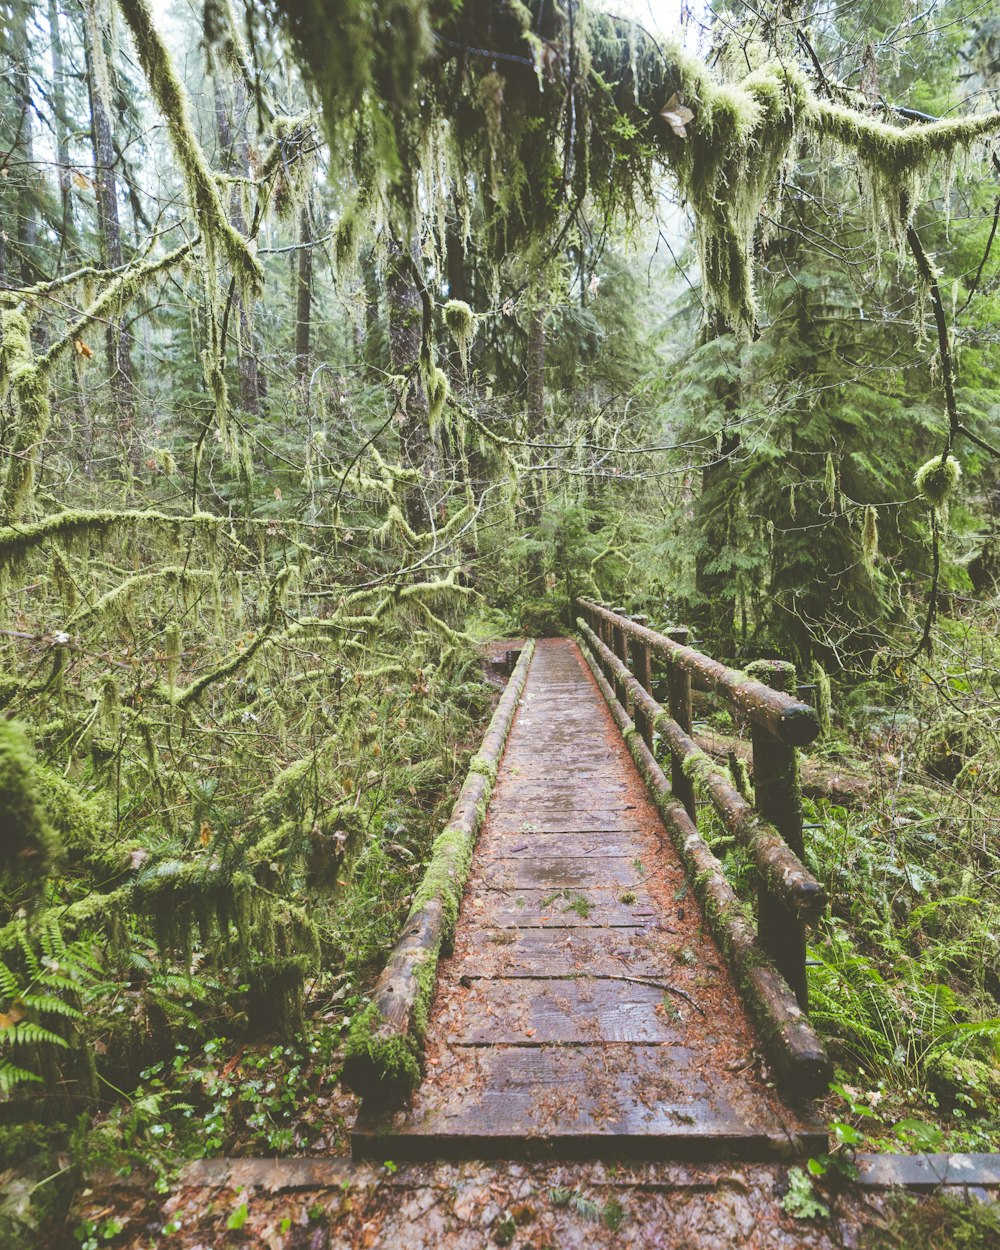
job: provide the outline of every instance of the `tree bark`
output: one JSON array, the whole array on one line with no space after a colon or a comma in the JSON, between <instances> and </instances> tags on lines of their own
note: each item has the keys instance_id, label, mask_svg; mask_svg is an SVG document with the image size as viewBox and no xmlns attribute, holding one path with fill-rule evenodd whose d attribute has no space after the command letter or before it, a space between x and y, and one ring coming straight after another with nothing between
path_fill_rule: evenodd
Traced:
<instances>
[{"instance_id":1,"label":"tree bark","mask_svg":"<svg viewBox=\"0 0 1000 1250\"><path fill-rule=\"evenodd\" d=\"M544 379L546 348L545 321L545 307L540 298L531 309L527 348L527 432L529 441L538 442L544 437L545 415ZM530 474L526 488L526 522L530 538L539 541L538 531L544 507L543 487L540 473L536 471ZM531 548L527 562L527 580L532 593L538 595L544 592L544 560L541 548ZM534 467L541 458L538 449L529 449L529 461Z\"/></svg>"},{"instance_id":2,"label":"tree bark","mask_svg":"<svg viewBox=\"0 0 1000 1250\"><path fill-rule=\"evenodd\" d=\"M419 253L415 240L407 246L394 238L390 241L386 280L388 311L390 356L393 373L405 377L408 383L401 406L399 431L403 460L407 467L417 469L426 482L436 477L434 446L430 435L428 401L421 376L420 359L423 335L424 308L416 277L419 272ZM418 484L405 493L405 510L409 526L416 531L427 530L428 520L423 491Z\"/></svg>"},{"instance_id":3,"label":"tree bark","mask_svg":"<svg viewBox=\"0 0 1000 1250\"><path fill-rule=\"evenodd\" d=\"M52 71L52 98L62 213L62 247L74 257L79 256L79 244L72 197L72 174L70 165L69 132L69 118L66 97L65 80L66 76L57 0L48 0L48 17Z\"/></svg>"},{"instance_id":4,"label":"tree bark","mask_svg":"<svg viewBox=\"0 0 1000 1250\"><path fill-rule=\"evenodd\" d=\"M95 178L98 224L103 265L108 268L118 269L124 264L115 169L116 162L110 115L108 68L104 42L103 0L87 0L85 14L85 49L91 117L91 131ZM133 467L138 468L139 461L134 380L128 332L124 318L114 317L109 320L106 336L106 350L113 402L120 436Z\"/></svg>"},{"instance_id":5,"label":"tree bark","mask_svg":"<svg viewBox=\"0 0 1000 1250\"><path fill-rule=\"evenodd\" d=\"M295 359L296 376L303 381L307 380L311 371L310 341L311 337L312 272L313 262L312 246L313 242L310 208L307 202L300 211L299 249L297 253L296 286Z\"/></svg>"},{"instance_id":6,"label":"tree bark","mask_svg":"<svg viewBox=\"0 0 1000 1250\"><path fill-rule=\"evenodd\" d=\"M232 89L228 102L221 70L216 64L213 68L216 123L220 162L224 171L231 175L244 176L249 174L249 142L246 131L246 93L241 79L237 76L232 79ZM260 389L256 354L254 348L254 324L252 308L248 308L238 293L234 294L233 311L238 319L239 337L237 362L241 410L256 416L260 411ZM244 236L249 234L239 186L233 185L230 197L230 218L235 229ZM231 102L232 116L226 107Z\"/></svg>"}]
</instances>

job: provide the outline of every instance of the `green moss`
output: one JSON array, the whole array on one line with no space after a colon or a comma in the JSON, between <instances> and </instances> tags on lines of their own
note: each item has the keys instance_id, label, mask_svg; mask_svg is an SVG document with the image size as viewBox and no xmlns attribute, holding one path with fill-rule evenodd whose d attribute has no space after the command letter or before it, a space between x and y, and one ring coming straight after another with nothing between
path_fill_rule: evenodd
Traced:
<instances>
[{"instance_id":1,"label":"green moss","mask_svg":"<svg viewBox=\"0 0 1000 1250\"><path fill-rule=\"evenodd\" d=\"M961 465L955 456L934 456L918 469L914 477L915 486L936 511L941 512L945 509L950 495L962 477Z\"/></svg>"},{"instance_id":2,"label":"green moss","mask_svg":"<svg viewBox=\"0 0 1000 1250\"><path fill-rule=\"evenodd\" d=\"M316 150L317 136L313 115L294 117L275 116L272 123L274 140L262 160L259 181L270 184L272 204L279 218L286 218L307 199L315 164L312 154Z\"/></svg>"},{"instance_id":3,"label":"green moss","mask_svg":"<svg viewBox=\"0 0 1000 1250\"><path fill-rule=\"evenodd\" d=\"M451 299L444 305L444 320L459 352L463 373L467 373L469 353L475 337L477 322L475 315L469 305L463 300Z\"/></svg>"},{"instance_id":4,"label":"green moss","mask_svg":"<svg viewBox=\"0 0 1000 1250\"><path fill-rule=\"evenodd\" d=\"M830 677L817 659L812 662L812 672L815 689L815 696L814 701L820 727L820 737L829 737L832 727L832 693Z\"/></svg>"},{"instance_id":5,"label":"green moss","mask_svg":"<svg viewBox=\"0 0 1000 1250\"><path fill-rule=\"evenodd\" d=\"M22 726L12 721L0 721L0 871L13 878L37 878L43 876L48 869L55 852L56 844L40 789L35 757Z\"/></svg>"},{"instance_id":6,"label":"green moss","mask_svg":"<svg viewBox=\"0 0 1000 1250\"><path fill-rule=\"evenodd\" d=\"M681 768L684 775L695 783L704 785L705 781L714 775L722 771L712 758L702 750L696 749L684 758L681 764Z\"/></svg>"},{"instance_id":7,"label":"green moss","mask_svg":"<svg viewBox=\"0 0 1000 1250\"><path fill-rule=\"evenodd\" d=\"M384 1018L375 1003L370 1003L364 1010L353 1018L345 1047L344 1058L344 1076L347 1083L353 1085L352 1074L363 1071L367 1079L374 1071L378 1091L390 1096L416 1088L421 1080L420 1043L412 1034L381 1036L380 1030L384 1023ZM367 1080L358 1092L369 1092Z\"/></svg>"},{"instance_id":8,"label":"green moss","mask_svg":"<svg viewBox=\"0 0 1000 1250\"><path fill-rule=\"evenodd\" d=\"M906 229L919 202L923 184L935 164L951 160L957 152L970 147L978 139L996 134L997 120L994 114L899 127L887 124L840 104L812 98L809 102L806 119L811 129L820 137L831 139L854 153L874 217L885 227L901 251L904 244Z\"/></svg>"},{"instance_id":9,"label":"green moss","mask_svg":"<svg viewBox=\"0 0 1000 1250\"><path fill-rule=\"evenodd\" d=\"M443 370L436 365L431 367L426 383L426 388L428 403L428 418L431 431L436 432L440 427L450 390L447 377Z\"/></svg>"},{"instance_id":10,"label":"green moss","mask_svg":"<svg viewBox=\"0 0 1000 1250\"><path fill-rule=\"evenodd\" d=\"M485 759L481 754L476 754L471 760L469 766L469 772L481 775L487 778L491 785L495 784L497 773L497 767L496 762Z\"/></svg>"},{"instance_id":11,"label":"green moss","mask_svg":"<svg viewBox=\"0 0 1000 1250\"><path fill-rule=\"evenodd\" d=\"M263 272L247 243L231 225L220 195L217 183L209 167L194 130L187 93L176 72L170 53L154 25L151 11L145 0L120 0L120 9L132 33L141 64L157 104L165 120L173 149L181 167L206 248L210 250L213 243L219 242L235 274L252 289L258 289L263 281Z\"/></svg>"},{"instance_id":12,"label":"green moss","mask_svg":"<svg viewBox=\"0 0 1000 1250\"><path fill-rule=\"evenodd\" d=\"M423 879L413 898L410 915L414 915L431 900L440 900L444 919L444 934L446 939L454 930L473 851L473 839L459 828L448 826L438 836L432 847L431 858Z\"/></svg>"},{"instance_id":13,"label":"green moss","mask_svg":"<svg viewBox=\"0 0 1000 1250\"><path fill-rule=\"evenodd\" d=\"M0 495L0 508L8 517L15 518L21 515L31 496L34 480L34 468L38 450L46 434L50 419L47 377L36 361L32 350L28 320L21 312L4 310L0 315L0 390L10 389L16 403L17 422L7 450L7 470Z\"/></svg>"}]
</instances>

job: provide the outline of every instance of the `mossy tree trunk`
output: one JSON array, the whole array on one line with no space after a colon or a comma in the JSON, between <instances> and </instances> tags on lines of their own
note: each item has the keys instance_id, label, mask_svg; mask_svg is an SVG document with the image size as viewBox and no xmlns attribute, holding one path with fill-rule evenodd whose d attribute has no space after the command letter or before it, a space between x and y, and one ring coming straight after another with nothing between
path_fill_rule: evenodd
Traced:
<instances>
[{"instance_id":1,"label":"mossy tree trunk","mask_svg":"<svg viewBox=\"0 0 1000 1250\"><path fill-rule=\"evenodd\" d=\"M526 431L529 442L543 442L545 428L545 398L544 383L546 348L545 305L540 292L536 296L530 315L527 346L526 390ZM542 476L536 471L529 475L526 487L526 520L530 536L537 540L544 507ZM544 590L544 565L543 552L540 547L532 547L528 556L527 578L532 593L541 594ZM534 466L541 460L541 449L534 448L529 450L529 459Z\"/></svg>"},{"instance_id":2,"label":"mossy tree trunk","mask_svg":"<svg viewBox=\"0 0 1000 1250\"><path fill-rule=\"evenodd\" d=\"M214 86L216 125L220 162L225 173L231 176L249 177L249 141L246 129L246 91L239 76L233 78L229 90L220 68L214 66ZM254 325L253 310L236 291L233 298L233 311L239 325L238 369L240 404L243 411L256 416L260 410L260 388L254 340ZM246 237L248 230L240 188L234 184L230 198L230 218L235 229Z\"/></svg>"},{"instance_id":3,"label":"mossy tree trunk","mask_svg":"<svg viewBox=\"0 0 1000 1250\"><path fill-rule=\"evenodd\" d=\"M719 440L701 471L701 490L695 503L694 514L698 543L695 565L696 599L690 610L690 620L697 634L711 640L714 651L731 656L735 649L735 592L732 571L721 571L713 567L735 539L736 483L734 464L742 444L738 424L741 390L738 369L735 365L734 370L714 382L715 410L719 427ZM718 320L703 336L707 343L732 333L731 327Z\"/></svg>"},{"instance_id":4,"label":"mossy tree trunk","mask_svg":"<svg viewBox=\"0 0 1000 1250\"><path fill-rule=\"evenodd\" d=\"M98 226L102 263L106 268L119 269L124 264L118 201L115 151L111 124L109 71L104 40L105 18L103 0L86 0L84 29ZM127 323L121 316L108 318L106 334L106 352L112 398L120 438L134 470L138 468L140 456L136 424L135 388Z\"/></svg>"},{"instance_id":5,"label":"mossy tree trunk","mask_svg":"<svg viewBox=\"0 0 1000 1250\"><path fill-rule=\"evenodd\" d=\"M311 315L312 295L313 239L310 206L307 200L300 211L299 248L297 252L295 287L296 292L295 331L295 362L296 376L302 381L308 381L311 370Z\"/></svg>"},{"instance_id":6,"label":"mossy tree trunk","mask_svg":"<svg viewBox=\"0 0 1000 1250\"><path fill-rule=\"evenodd\" d=\"M393 373L406 379L400 417L399 434L403 460L406 466L419 472L424 482L406 490L405 510L408 523L414 531L421 532L429 528L424 488L436 477L436 458L429 425L429 407L420 364L423 335L424 306L416 278L419 274L420 254L416 239L405 244L394 237L389 243L386 273L390 359Z\"/></svg>"}]
</instances>

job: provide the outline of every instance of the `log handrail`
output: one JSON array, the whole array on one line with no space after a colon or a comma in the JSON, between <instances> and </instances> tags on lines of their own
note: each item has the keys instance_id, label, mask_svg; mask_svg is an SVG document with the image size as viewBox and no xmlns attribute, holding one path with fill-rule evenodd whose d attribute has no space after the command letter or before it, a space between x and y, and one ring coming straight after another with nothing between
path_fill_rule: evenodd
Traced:
<instances>
[{"instance_id":1,"label":"log handrail","mask_svg":"<svg viewBox=\"0 0 1000 1250\"><path fill-rule=\"evenodd\" d=\"M615 687L623 687L642 719L668 746L673 756L695 776L728 830L749 852L759 875L773 893L802 920L815 920L825 907L826 897L821 886L773 827L758 815L730 781L726 771L703 752L600 639L581 617L578 626L597 657L610 667L615 677Z\"/></svg>"},{"instance_id":2,"label":"log handrail","mask_svg":"<svg viewBox=\"0 0 1000 1250\"><path fill-rule=\"evenodd\" d=\"M757 879L758 941L794 993L803 1011L807 1008L805 925L819 917L827 901L822 886L802 863L804 854L802 810L797 747L813 740L820 730L815 710L786 691L794 688L794 667L779 661L761 662L754 666L770 685L750 673L731 669L686 645L687 630L675 630L670 638L625 615L587 599L576 599L579 635L603 673L615 700L633 720L647 750L653 751L656 739L668 749L671 762L671 793L693 823L697 817L696 789L711 803L727 829L750 853ZM753 805L735 786L725 770L698 748L692 737L690 689L693 676L726 699L749 723L753 745L755 788ZM651 694L650 656L667 661L670 710L665 710Z\"/></svg>"},{"instance_id":3,"label":"log handrail","mask_svg":"<svg viewBox=\"0 0 1000 1250\"><path fill-rule=\"evenodd\" d=\"M686 809L674 794L659 764L603 674L597 655L583 647L584 656L660 812L701 904L707 923L721 949L757 1025L766 1052L791 1093L807 1098L819 1097L826 1093L834 1071L825 1049L784 976L761 947L718 860L701 837Z\"/></svg>"},{"instance_id":4,"label":"log handrail","mask_svg":"<svg viewBox=\"0 0 1000 1250\"><path fill-rule=\"evenodd\" d=\"M727 699L732 706L756 725L789 745L804 746L818 737L820 727L816 709L792 696L778 691L691 648L590 600L577 598L575 605L583 614L605 623L625 637L643 644L671 665L678 666Z\"/></svg>"}]
</instances>

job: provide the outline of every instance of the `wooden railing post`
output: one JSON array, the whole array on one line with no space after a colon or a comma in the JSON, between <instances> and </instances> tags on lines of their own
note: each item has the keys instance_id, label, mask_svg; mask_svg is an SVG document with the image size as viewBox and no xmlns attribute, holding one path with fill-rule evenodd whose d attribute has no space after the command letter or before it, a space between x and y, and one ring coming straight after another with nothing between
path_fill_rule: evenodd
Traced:
<instances>
[{"instance_id":1,"label":"wooden railing post","mask_svg":"<svg viewBox=\"0 0 1000 1250\"><path fill-rule=\"evenodd\" d=\"M692 686L690 673L675 663L670 665L668 674L669 712L673 719L689 737L692 732ZM680 761L672 756L671 767L671 785L673 793L686 809L692 821L696 821L696 805L693 781L684 772ZM688 646L690 631L687 627L679 627L666 631L666 637L684 646Z\"/></svg>"},{"instance_id":2,"label":"wooden railing post","mask_svg":"<svg viewBox=\"0 0 1000 1250\"><path fill-rule=\"evenodd\" d=\"M628 667L628 646L625 631L615 623L612 627L612 638L611 649L616 657ZM623 707L627 706L627 693L623 680L615 675L613 680L616 697ZM612 609L618 616L625 616L624 609L620 607Z\"/></svg>"},{"instance_id":3,"label":"wooden railing post","mask_svg":"<svg viewBox=\"0 0 1000 1250\"><path fill-rule=\"evenodd\" d=\"M797 748L752 723L753 774L757 809L780 833L789 847L801 861L804 855L802 806ZM803 1010L807 1010L805 926L783 903L762 886L758 891L758 934L760 942L790 986ZM795 693L795 666L783 661L767 660L748 665L748 674L779 691Z\"/></svg>"},{"instance_id":4,"label":"wooden railing post","mask_svg":"<svg viewBox=\"0 0 1000 1250\"><path fill-rule=\"evenodd\" d=\"M652 695L652 680L651 657L648 643L633 639L631 645L633 657L632 670L635 677L646 692ZM652 751L653 741L653 725L641 708L636 707L633 712L633 721L646 744ZM632 618L636 623L644 626L648 624L648 617L644 615L637 615Z\"/></svg>"}]
</instances>

